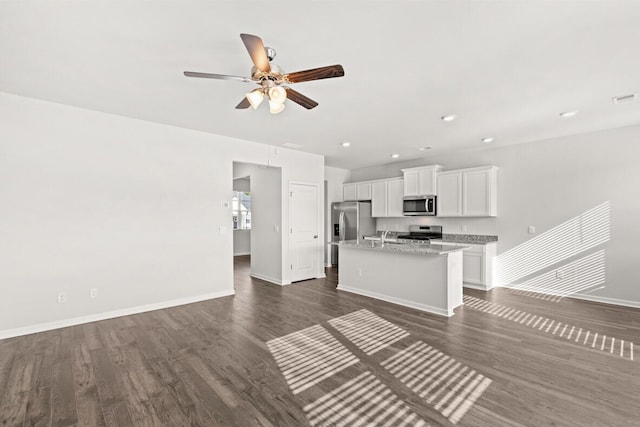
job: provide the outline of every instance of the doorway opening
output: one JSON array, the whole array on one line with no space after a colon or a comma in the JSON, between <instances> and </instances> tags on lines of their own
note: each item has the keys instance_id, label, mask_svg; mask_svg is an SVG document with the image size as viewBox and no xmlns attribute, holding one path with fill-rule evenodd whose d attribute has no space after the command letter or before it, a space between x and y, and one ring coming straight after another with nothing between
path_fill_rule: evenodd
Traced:
<instances>
[{"instance_id":1,"label":"doorway opening","mask_svg":"<svg viewBox=\"0 0 640 427\"><path fill-rule=\"evenodd\" d=\"M241 162L233 162L233 181L232 210L234 230L233 243L234 265L238 263L251 266L248 271L250 276L278 284L282 284L282 172L280 168ZM238 270L238 272L247 272L246 267Z\"/></svg>"}]
</instances>

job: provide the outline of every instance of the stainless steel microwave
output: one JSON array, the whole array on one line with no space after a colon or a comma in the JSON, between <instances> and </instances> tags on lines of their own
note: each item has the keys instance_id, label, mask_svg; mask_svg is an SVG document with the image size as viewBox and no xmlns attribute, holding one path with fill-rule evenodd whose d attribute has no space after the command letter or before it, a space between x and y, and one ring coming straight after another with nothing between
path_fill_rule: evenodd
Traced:
<instances>
[{"instance_id":1,"label":"stainless steel microwave","mask_svg":"<svg viewBox=\"0 0 640 427\"><path fill-rule=\"evenodd\" d=\"M436 216L436 195L429 195L427 196L408 196L403 198L403 215L408 216Z\"/></svg>"}]
</instances>

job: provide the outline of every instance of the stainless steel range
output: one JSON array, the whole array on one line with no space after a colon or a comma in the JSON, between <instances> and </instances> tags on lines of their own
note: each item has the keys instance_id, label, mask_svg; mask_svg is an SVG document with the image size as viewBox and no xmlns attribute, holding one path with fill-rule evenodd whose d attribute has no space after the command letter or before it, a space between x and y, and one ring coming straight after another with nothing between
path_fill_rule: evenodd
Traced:
<instances>
[{"instance_id":1,"label":"stainless steel range","mask_svg":"<svg viewBox=\"0 0 640 427\"><path fill-rule=\"evenodd\" d=\"M442 226L411 225L410 227L409 234L399 235L397 237L398 240L425 242L436 239L442 239Z\"/></svg>"}]
</instances>

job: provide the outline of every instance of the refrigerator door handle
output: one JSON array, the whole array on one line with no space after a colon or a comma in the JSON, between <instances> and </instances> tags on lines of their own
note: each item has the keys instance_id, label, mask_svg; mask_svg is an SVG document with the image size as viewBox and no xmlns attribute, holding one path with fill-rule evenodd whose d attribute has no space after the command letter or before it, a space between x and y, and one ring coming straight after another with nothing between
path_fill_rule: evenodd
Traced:
<instances>
[{"instance_id":1,"label":"refrigerator door handle","mask_svg":"<svg viewBox=\"0 0 640 427\"><path fill-rule=\"evenodd\" d=\"M342 241L344 240L345 236L345 229L344 231L345 223L344 218L345 214L344 212L340 212L339 219L339 240Z\"/></svg>"}]
</instances>

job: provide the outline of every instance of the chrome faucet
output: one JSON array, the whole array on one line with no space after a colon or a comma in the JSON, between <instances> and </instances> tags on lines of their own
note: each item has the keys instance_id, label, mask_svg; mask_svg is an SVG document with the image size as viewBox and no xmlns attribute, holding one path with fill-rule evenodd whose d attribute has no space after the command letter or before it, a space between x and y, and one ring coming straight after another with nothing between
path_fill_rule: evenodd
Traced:
<instances>
[{"instance_id":1,"label":"chrome faucet","mask_svg":"<svg viewBox=\"0 0 640 427\"><path fill-rule=\"evenodd\" d=\"M384 246L385 241L387 237L389 231L387 230L383 230L381 234L381 246Z\"/></svg>"}]
</instances>

